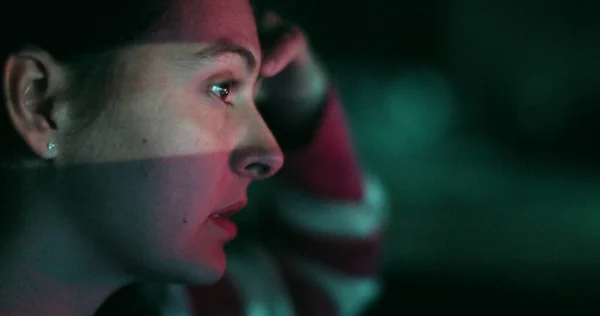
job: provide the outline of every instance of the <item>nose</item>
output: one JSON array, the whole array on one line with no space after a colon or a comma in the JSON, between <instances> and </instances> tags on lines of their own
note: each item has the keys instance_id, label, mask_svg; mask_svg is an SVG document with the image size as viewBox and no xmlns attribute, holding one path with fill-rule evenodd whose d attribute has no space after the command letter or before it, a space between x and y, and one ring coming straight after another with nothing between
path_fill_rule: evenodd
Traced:
<instances>
[{"instance_id":1,"label":"nose","mask_svg":"<svg viewBox=\"0 0 600 316\"><path fill-rule=\"evenodd\" d=\"M283 156L278 148L276 149L269 149L257 147L246 147L235 150L231 158L232 169L240 176L249 178L253 180L262 180L272 176L283 166Z\"/></svg>"},{"instance_id":2,"label":"nose","mask_svg":"<svg viewBox=\"0 0 600 316\"><path fill-rule=\"evenodd\" d=\"M271 131L267 126L257 110L251 116L254 118L249 122L245 119L248 123L243 135L242 140L232 152L230 158L230 165L233 171L239 175L254 180L262 180L270 177L280 170L283 165L284 158L281 150Z\"/></svg>"}]
</instances>

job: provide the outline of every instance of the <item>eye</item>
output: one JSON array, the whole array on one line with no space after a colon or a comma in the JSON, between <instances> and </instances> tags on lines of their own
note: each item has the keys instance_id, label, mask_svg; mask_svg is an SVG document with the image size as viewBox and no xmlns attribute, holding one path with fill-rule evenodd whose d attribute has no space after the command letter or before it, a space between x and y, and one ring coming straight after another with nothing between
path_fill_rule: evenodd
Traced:
<instances>
[{"instance_id":1,"label":"eye","mask_svg":"<svg viewBox=\"0 0 600 316\"><path fill-rule=\"evenodd\" d=\"M212 94L220 99L225 103L229 105L232 105L232 91L235 87L236 83L233 81L227 81L225 82L216 84L212 84L210 87L210 91Z\"/></svg>"}]
</instances>

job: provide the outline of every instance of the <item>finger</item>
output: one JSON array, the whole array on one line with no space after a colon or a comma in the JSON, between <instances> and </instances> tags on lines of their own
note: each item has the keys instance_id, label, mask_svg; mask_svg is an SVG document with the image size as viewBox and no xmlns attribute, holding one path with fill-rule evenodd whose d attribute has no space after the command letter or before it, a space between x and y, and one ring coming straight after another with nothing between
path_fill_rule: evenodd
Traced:
<instances>
[{"instance_id":1,"label":"finger","mask_svg":"<svg viewBox=\"0 0 600 316\"><path fill-rule=\"evenodd\" d=\"M265 98L265 91L263 87L262 81L264 80L261 78L263 77L259 78L257 83L255 86L253 94L255 103L260 103L264 102Z\"/></svg>"},{"instance_id":2,"label":"finger","mask_svg":"<svg viewBox=\"0 0 600 316\"><path fill-rule=\"evenodd\" d=\"M306 50L306 39L303 33L299 29L294 27L283 38L267 55L261 68L261 75L265 77L271 77L277 74L292 62L304 50Z\"/></svg>"},{"instance_id":3,"label":"finger","mask_svg":"<svg viewBox=\"0 0 600 316\"><path fill-rule=\"evenodd\" d=\"M267 51L273 48L278 42L281 38L282 35L287 33L290 29L290 23L284 23L282 19L275 12L270 11L261 15L261 22L259 26L259 38L262 49Z\"/></svg>"},{"instance_id":4,"label":"finger","mask_svg":"<svg viewBox=\"0 0 600 316\"><path fill-rule=\"evenodd\" d=\"M279 15L272 11L267 11L264 15L262 19L262 24L265 29L268 30L272 29L283 23Z\"/></svg>"}]
</instances>

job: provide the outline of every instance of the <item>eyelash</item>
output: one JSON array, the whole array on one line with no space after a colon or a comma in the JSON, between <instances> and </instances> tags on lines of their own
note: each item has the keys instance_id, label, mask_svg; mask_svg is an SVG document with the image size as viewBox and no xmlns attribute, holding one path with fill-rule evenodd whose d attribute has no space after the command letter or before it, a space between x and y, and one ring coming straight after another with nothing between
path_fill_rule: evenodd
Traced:
<instances>
[{"instance_id":1,"label":"eyelash","mask_svg":"<svg viewBox=\"0 0 600 316\"><path fill-rule=\"evenodd\" d=\"M233 106L232 102L225 100L228 97L232 95L232 94L239 85L239 82L234 80L230 80L218 83L211 84L209 88L209 93L219 98L221 101L229 106ZM225 90L226 95L219 95ZM225 88L222 86L229 86Z\"/></svg>"}]
</instances>

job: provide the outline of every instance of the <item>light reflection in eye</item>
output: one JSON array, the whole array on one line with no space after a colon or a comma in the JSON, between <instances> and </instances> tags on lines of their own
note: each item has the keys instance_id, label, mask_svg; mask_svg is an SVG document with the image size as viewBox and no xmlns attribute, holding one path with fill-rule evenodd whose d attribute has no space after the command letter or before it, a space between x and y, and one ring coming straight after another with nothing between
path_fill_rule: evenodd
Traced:
<instances>
[{"instance_id":1,"label":"light reflection in eye","mask_svg":"<svg viewBox=\"0 0 600 316\"><path fill-rule=\"evenodd\" d=\"M213 84L211 87L211 92L213 93L226 104L231 105L232 101L228 99L231 95L232 89L235 83L231 81L221 83L217 84Z\"/></svg>"}]
</instances>

